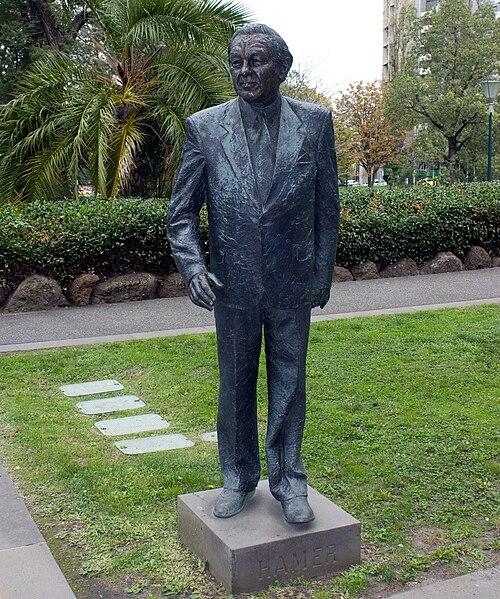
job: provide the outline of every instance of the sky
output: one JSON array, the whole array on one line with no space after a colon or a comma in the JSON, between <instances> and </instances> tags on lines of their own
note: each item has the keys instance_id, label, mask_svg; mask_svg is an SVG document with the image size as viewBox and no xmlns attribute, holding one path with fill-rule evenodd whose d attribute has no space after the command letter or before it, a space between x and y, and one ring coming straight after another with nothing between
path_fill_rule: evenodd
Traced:
<instances>
[{"instance_id":1,"label":"sky","mask_svg":"<svg viewBox=\"0 0 500 599\"><path fill-rule=\"evenodd\" d=\"M381 78L382 67L383 0L241 0L241 4L251 12L254 20L271 26L284 38L294 58L294 68L298 67L309 74L313 83L318 84L320 90L333 96L347 88L350 83L358 81L371 81Z\"/></svg>"}]
</instances>

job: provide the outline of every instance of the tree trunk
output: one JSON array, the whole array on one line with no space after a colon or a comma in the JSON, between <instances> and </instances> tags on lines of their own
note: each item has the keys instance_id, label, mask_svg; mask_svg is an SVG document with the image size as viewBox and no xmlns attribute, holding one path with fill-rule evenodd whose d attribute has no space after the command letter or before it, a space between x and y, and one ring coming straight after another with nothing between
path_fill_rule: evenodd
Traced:
<instances>
[{"instance_id":1,"label":"tree trunk","mask_svg":"<svg viewBox=\"0 0 500 599\"><path fill-rule=\"evenodd\" d=\"M374 168L372 167L367 170L368 182L369 189L370 188L372 188L374 184L375 172L376 172Z\"/></svg>"},{"instance_id":2,"label":"tree trunk","mask_svg":"<svg viewBox=\"0 0 500 599\"><path fill-rule=\"evenodd\" d=\"M448 152L445 158L445 163L448 168L450 177L452 183L455 183L459 181L459 165L457 157L458 151L458 139L454 136L450 136L452 137L448 137Z\"/></svg>"},{"instance_id":3,"label":"tree trunk","mask_svg":"<svg viewBox=\"0 0 500 599\"><path fill-rule=\"evenodd\" d=\"M30 4L32 8L32 14L37 16L42 27L45 39L51 48L57 51L61 50L63 40L63 36L58 23L56 17L51 8L44 0L31 0Z\"/></svg>"},{"instance_id":4,"label":"tree trunk","mask_svg":"<svg viewBox=\"0 0 500 599\"><path fill-rule=\"evenodd\" d=\"M140 152L134 159L134 164L128 177L127 182L122 191L127 197L149 197L152 195L150 189L150 179L152 172L151 164L147 156L144 152Z\"/></svg>"}]
</instances>

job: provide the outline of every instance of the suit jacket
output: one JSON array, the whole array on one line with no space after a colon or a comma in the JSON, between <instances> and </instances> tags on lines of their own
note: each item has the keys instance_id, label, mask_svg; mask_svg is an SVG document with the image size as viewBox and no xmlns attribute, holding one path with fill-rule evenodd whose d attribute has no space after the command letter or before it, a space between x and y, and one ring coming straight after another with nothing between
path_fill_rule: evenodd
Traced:
<instances>
[{"instance_id":1,"label":"suit jacket","mask_svg":"<svg viewBox=\"0 0 500 599\"><path fill-rule=\"evenodd\" d=\"M273 307L291 308L310 303L312 289L330 288L335 259L339 220L339 198L333 127L330 112L324 108L282 97L280 124L274 175L269 194L263 206L258 193L238 101L233 101L193 114L186 122L186 140L171 199L168 218L168 237L178 269L187 284L195 274L207 270L199 233L199 212L205 201L208 209L211 271L224 283L224 289L217 293L217 300L227 306L239 308L256 306L265 291Z\"/></svg>"}]
</instances>

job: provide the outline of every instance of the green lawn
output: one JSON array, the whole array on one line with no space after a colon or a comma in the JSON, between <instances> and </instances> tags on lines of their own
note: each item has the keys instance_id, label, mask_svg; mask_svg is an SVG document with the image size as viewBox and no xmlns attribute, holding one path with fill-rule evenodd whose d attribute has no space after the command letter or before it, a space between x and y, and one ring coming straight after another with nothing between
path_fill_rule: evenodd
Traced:
<instances>
[{"instance_id":1,"label":"green lawn","mask_svg":"<svg viewBox=\"0 0 500 599\"><path fill-rule=\"evenodd\" d=\"M425 572L445 568L448 575L498 563L498 482L500 478L499 439L499 369L500 307L490 306L328 322L312 325L308 363L308 415L303 452L311 485L359 519L363 526L363 563L340 576L307 583L298 580L299 593L290 586L268 592L267 597L361 597L383 583L416 581ZM176 531L176 495L221 485L215 444L198 441L199 434L214 429L217 398L217 368L214 334L108 344L0 357L0 453L79 597L96 598L104 589L106 597L123 597L125 592L142 597L180 596L185 597L225 596L196 558L179 543ZM198 443L191 449L132 457L123 456L92 424L100 418L85 416L74 407L78 399L65 398L58 388L63 384L115 377L125 385L125 392L139 395L147 404L143 412L158 412L171 422L170 433L185 433ZM262 363L260 384L260 418L265 422L265 369Z\"/></svg>"}]
</instances>

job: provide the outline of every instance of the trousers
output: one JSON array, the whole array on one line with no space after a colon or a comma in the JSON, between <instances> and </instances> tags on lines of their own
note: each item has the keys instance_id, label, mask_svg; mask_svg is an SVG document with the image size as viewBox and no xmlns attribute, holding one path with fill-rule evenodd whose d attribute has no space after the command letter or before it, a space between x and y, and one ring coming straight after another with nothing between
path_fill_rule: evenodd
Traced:
<instances>
[{"instance_id":1,"label":"trousers","mask_svg":"<svg viewBox=\"0 0 500 599\"><path fill-rule=\"evenodd\" d=\"M280 501L307 494L307 478L301 455L306 406L306 362L311 306L307 305L292 309L279 309L271 306L265 294L257 306L250 308L234 308L215 303L215 314L220 382L217 421L219 456L224 487L244 492L254 490L260 478L260 467L257 416L257 381L263 333L265 346L268 399L268 419L265 449L270 490L274 497Z\"/></svg>"}]
</instances>

